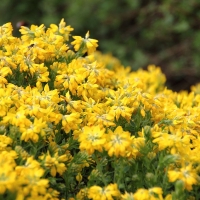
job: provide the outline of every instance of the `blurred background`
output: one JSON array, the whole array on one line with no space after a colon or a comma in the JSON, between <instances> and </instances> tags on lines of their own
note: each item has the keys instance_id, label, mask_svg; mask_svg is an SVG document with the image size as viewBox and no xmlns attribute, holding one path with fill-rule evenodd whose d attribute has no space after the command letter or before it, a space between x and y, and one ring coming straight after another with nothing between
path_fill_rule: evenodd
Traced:
<instances>
[{"instance_id":1,"label":"blurred background","mask_svg":"<svg viewBox=\"0 0 200 200\"><path fill-rule=\"evenodd\" d=\"M42 0L38 1L34 0L1 0L0 9L1 16L0 19L0 25L11 21L14 29L14 35L20 36L16 25L23 21L27 24L32 24L39 25L43 24L47 27L52 23L58 24L63 17L66 23L74 28L73 35L80 35L84 37L86 32L90 30L90 37L99 40L99 50L105 53L110 53L120 59L124 66L131 66L134 71L140 68L146 69L149 64L154 64L161 67L167 78L167 86L176 91L185 90L189 90L191 85L193 85L200 81L200 0L156 0L152 1L148 0L125 0L121 1L111 0L107 1L97 0L78 0L74 1L68 0Z\"/></svg>"}]
</instances>

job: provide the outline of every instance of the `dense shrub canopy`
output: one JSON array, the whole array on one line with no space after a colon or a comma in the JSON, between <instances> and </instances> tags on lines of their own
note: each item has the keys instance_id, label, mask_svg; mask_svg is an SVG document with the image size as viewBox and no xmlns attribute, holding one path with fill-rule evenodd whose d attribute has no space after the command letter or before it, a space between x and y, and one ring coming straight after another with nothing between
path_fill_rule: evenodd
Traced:
<instances>
[{"instance_id":1,"label":"dense shrub canopy","mask_svg":"<svg viewBox=\"0 0 200 200\"><path fill-rule=\"evenodd\" d=\"M139 70L131 72L130 68L126 68L115 58L110 55L104 55L96 51L99 44L97 40L90 37L89 31L83 36L72 35L73 28L62 19L58 25L52 23L48 29L43 24L39 26L33 25L29 28L23 25L20 29L21 37L13 37L11 23L7 23L0 27L0 199L13 200L53 199L86 200L131 200L147 200L200 199L199 189L200 159L200 130L200 85L193 86L191 92L174 92L165 86L165 78L160 69L154 65L149 65L147 70Z\"/></svg>"}]
</instances>

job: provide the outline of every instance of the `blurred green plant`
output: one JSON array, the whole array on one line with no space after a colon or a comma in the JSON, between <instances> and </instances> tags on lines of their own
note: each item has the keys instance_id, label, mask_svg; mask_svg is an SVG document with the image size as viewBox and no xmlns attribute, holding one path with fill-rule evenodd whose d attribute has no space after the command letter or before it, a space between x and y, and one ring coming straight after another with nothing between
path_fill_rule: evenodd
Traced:
<instances>
[{"instance_id":1,"label":"blurred green plant","mask_svg":"<svg viewBox=\"0 0 200 200\"><path fill-rule=\"evenodd\" d=\"M65 18L66 22L75 28L74 34L84 35L89 30L92 37L101 41L100 50L106 53L110 52L121 60L124 65L130 65L134 70L141 67L145 68L149 64L154 64L160 66L166 75L169 82L172 81L171 86L177 87L177 89L188 89L189 85L193 84L199 79L200 73L200 59L199 55L200 45L200 35L199 31L200 25L200 2L195 0L188 1L184 0L180 1L168 0L159 1L129 0L120 1L82 0L71 1L51 0L52 1L44 0L39 1L29 0L18 0L17 2L10 0L2 0L0 7L1 16L0 25L10 21L14 24L21 20L30 22L30 24L39 24L44 23L47 27L51 23L58 23L61 18Z\"/></svg>"}]
</instances>

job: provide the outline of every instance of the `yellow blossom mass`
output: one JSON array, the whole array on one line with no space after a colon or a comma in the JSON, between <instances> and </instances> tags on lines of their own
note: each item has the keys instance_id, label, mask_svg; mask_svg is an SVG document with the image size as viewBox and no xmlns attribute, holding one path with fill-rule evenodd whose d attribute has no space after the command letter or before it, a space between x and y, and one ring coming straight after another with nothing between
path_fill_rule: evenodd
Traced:
<instances>
[{"instance_id":1,"label":"yellow blossom mass","mask_svg":"<svg viewBox=\"0 0 200 200\"><path fill-rule=\"evenodd\" d=\"M62 19L58 25L52 24L47 28L43 25L22 26L19 30L22 36L16 37L12 35L13 28L11 22L0 26L0 199L10 200L8 199L27 200L33 199L72 200L84 200L88 199L101 200L146 200L199 199L200 183L200 84L192 86L190 91L175 92L167 88L165 84L166 78L159 67L150 64L146 70L140 69L133 72L131 66L124 67L118 59L109 54L103 54L97 50L98 46L98 40L90 38L89 30L84 37L72 35L73 28Z\"/></svg>"}]
</instances>

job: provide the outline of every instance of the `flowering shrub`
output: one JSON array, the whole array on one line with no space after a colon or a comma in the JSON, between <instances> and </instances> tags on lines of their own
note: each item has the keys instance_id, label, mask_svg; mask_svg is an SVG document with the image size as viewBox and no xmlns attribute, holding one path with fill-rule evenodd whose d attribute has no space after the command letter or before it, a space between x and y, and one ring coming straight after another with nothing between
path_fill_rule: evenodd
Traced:
<instances>
[{"instance_id":1,"label":"flowering shrub","mask_svg":"<svg viewBox=\"0 0 200 200\"><path fill-rule=\"evenodd\" d=\"M168 90L165 86L165 77L161 72L159 68L152 65L148 67L148 71L140 70L131 73L130 68L124 68L116 58L95 51L98 45L98 41L89 37L89 31L84 38L77 36L71 36L72 27L67 26L62 19L58 26L53 24L46 30L44 26L21 27L21 38L12 37L12 25L8 23L0 27L0 145L0 199L79 199L109 200L116 199L125 200L200 199L199 188L200 139L199 135L200 121L200 89L199 85L192 87L192 92L188 93L184 91L179 93Z\"/></svg>"}]
</instances>

